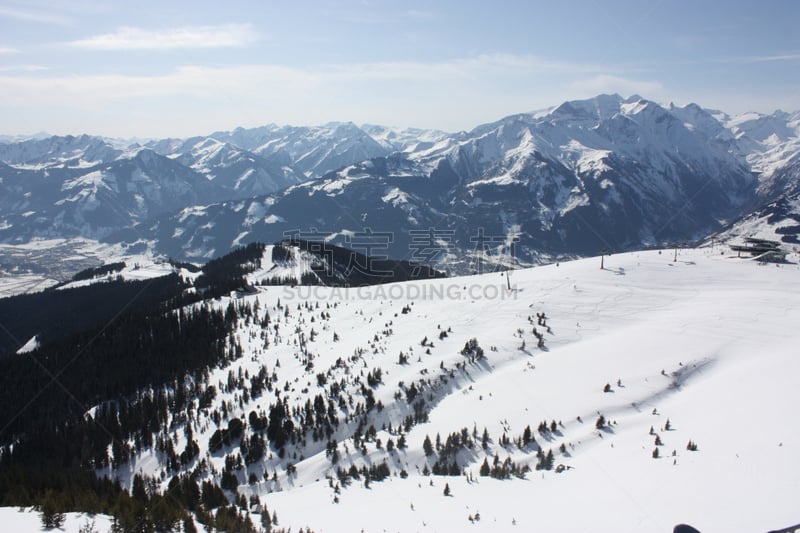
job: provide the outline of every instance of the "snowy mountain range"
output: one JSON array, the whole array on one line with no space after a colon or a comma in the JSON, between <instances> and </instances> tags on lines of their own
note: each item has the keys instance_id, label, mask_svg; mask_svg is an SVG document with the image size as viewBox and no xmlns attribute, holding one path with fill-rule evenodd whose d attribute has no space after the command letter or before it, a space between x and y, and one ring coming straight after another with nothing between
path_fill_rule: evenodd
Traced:
<instances>
[{"instance_id":1,"label":"snowy mountain range","mask_svg":"<svg viewBox=\"0 0 800 533\"><path fill-rule=\"evenodd\" d=\"M36 237L88 237L141 245L176 258L206 261L248 241L276 242L292 232L318 234L328 240L351 247L365 233L392 234L381 243L389 256L436 262L458 271L476 271L481 264L532 264L557 258L633 249L667 243L692 242L716 231L763 205L800 190L800 113L747 114L735 117L694 105L665 107L637 96L602 95L587 100L566 102L552 109L510 116L467 132L454 133L339 123L318 127L280 127L275 125L221 132L197 138L156 140L132 145L89 136L36 139L0 144L0 242L17 243Z\"/></svg>"}]
</instances>

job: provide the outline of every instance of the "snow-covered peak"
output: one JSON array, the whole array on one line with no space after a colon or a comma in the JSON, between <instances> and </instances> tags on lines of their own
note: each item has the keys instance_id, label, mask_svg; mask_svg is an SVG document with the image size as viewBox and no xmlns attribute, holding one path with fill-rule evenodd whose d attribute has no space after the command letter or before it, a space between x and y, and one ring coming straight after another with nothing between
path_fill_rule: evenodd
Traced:
<instances>
[{"instance_id":1,"label":"snow-covered peak","mask_svg":"<svg viewBox=\"0 0 800 533\"><path fill-rule=\"evenodd\" d=\"M746 154L747 160L754 171L760 174L761 181L768 184L774 181L775 175L788 165L800 151L800 112L789 113L781 111L777 111L769 115L765 115L752 112L728 118L726 125L735 137L742 152Z\"/></svg>"},{"instance_id":2,"label":"snow-covered peak","mask_svg":"<svg viewBox=\"0 0 800 533\"><path fill-rule=\"evenodd\" d=\"M617 94L602 94L593 98L582 100L576 100L565 102L553 110L549 115L554 119L558 121L565 120L601 120L612 116L620 111L621 106L627 102L627 101ZM637 103L638 99L632 101Z\"/></svg>"},{"instance_id":3,"label":"snow-covered peak","mask_svg":"<svg viewBox=\"0 0 800 533\"><path fill-rule=\"evenodd\" d=\"M365 124L360 127L380 144L390 150L408 153L414 153L427 150L433 147L437 144L447 140L453 137L453 135L439 130L429 130L413 128L395 128L377 125Z\"/></svg>"},{"instance_id":4,"label":"snow-covered peak","mask_svg":"<svg viewBox=\"0 0 800 533\"><path fill-rule=\"evenodd\" d=\"M64 167L85 167L100 163L112 161L123 152L101 138L87 135L69 136L54 136L41 139L33 139L11 144L0 144L0 160L12 166L23 168Z\"/></svg>"},{"instance_id":5,"label":"snow-covered peak","mask_svg":"<svg viewBox=\"0 0 800 533\"><path fill-rule=\"evenodd\" d=\"M738 136L745 135L755 141L768 145L773 145L797 137L800 133L800 113L789 114L780 110L768 115L751 112L736 116L730 119L726 125Z\"/></svg>"},{"instance_id":6,"label":"snow-covered peak","mask_svg":"<svg viewBox=\"0 0 800 533\"><path fill-rule=\"evenodd\" d=\"M733 138L731 132L709 111L694 103L690 103L684 106L677 106L671 103L668 108L669 112L683 121L687 128L704 131L710 137L717 137L721 135L729 139Z\"/></svg>"}]
</instances>

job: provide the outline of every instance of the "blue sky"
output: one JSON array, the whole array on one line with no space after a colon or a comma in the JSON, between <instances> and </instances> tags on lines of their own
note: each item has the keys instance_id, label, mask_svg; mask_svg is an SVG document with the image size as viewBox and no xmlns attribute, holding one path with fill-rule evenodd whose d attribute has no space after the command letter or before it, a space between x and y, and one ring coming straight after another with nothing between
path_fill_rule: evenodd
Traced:
<instances>
[{"instance_id":1,"label":"blue sky","mask_svg":"<svg viewBox=\"0 0 800 533\"><path fill-rule=\"evenodd\" d=\"M129 137L187 136L270 123L312 125L336 120L461 131L514 113L530 111L601 93L638 94L661 103L695 103L731 113L800 109L800 2L790 0L753 2L588 0L584 1L296 1L185 1L0 0L0 134L85 133Z\"/></svg>"}]
</instances>

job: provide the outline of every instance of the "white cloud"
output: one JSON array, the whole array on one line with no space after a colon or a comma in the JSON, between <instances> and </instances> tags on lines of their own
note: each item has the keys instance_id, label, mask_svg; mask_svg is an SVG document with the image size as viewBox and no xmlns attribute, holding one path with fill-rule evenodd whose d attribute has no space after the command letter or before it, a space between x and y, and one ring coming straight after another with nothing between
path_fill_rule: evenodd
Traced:
<instances>
[{"instance_id":1,"label":"white cloud","mask_svg":"<svg viewBox=\"0 0 800 533\"><path fill-rule=\"evenodd\" d=\"M251 24L227 24L211 26L192 26L173 28L162 30L149 30L140 28L126 27L118 28L116 32L94 36L68 43L79 48L94 50L159 50L189 48L207 48L240 47L251 43L257 39L257 34Z\"/></svg>"},{"instance_id":2,"label":"white cloud","mask_svg":"<svg viewBox=\"0 0 800 533\"><path fill-rule=\"evenodd\" d=\"M20 52L18 49L7 47L0 47L0 56L7 55L11 55L16 54Z\"/></svg>"}]
</instances>

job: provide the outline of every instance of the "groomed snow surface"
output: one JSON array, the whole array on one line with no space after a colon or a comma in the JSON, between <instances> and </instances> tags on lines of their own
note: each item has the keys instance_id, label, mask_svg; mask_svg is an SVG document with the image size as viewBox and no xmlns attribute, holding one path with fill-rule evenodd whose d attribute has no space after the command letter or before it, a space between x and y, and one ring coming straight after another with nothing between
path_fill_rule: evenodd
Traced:
<instances>
[{"instance_id":1,"label":"groomed snow surface","mask_svg":"<svg viewBox=\"0 0 800 533\"><path fill-rule=\"evenodd\" d=\"M589 259L512 272L510 293L501 273L345 290L325 287L259 287L259 293L238 299L255 303L280 324L280 336L270 335L266 348L258 320L242 324L237 335L246 355L229 367L212 372L211 384L242 368L254 374L263 364L277 371L281 397L298 406L319 393L314 374L333 368L337 358L348 360L359 347L365 350L349 370L336 369L334 380L382 368L382 382L373 392L386 407L381 414L396 427L407 413L394 398L400 383L449 381L446 386L423 390L436 395L428 422L416 425L405 435L409 448L386 452L389 432L377 430L384 447L368 442L366 456L354 447L350 434L337 435L341 467L388 463L394 475L365 489L362 477L335 494L326 478L334 469L321 442L296 462L297 474L289 476L274 455L253 466L255 472L277 473L277 479L240 485L240 493L259 495L284 528L309 527L316 532L587 531L670 532L677 523L689 523L703 532L761 532L800 523L800 430L797 426L800 304L800 267L795 262L776 266L733 257L727 249L680 250L650 251L616 255ZM445 438L465 427L478 432L478 443L460 477L424 476L421 469L436 460L421 451L425 436ZM494 454L532 468L524 479L498 480L478 475L485 456L491 464ZM555 464L569 467L564 472L537 471L535 447L521 450L513 442L530 425L541 448L554 451ZM236 410L235 393L220 393L214 402L230 401L236 417L267 407L274 397L267 395ZM225 456L207 454L208 437L217 427L201 420L196 432L203 456L221 470ZM132 463L131 470L156 475L161 467L155 453L146 452ZM40 524L11 508L1 516L19 521L15 531L40 531ZM459 350L475 337L487 356L481 363L471 363ZM303 330L307 351L314 354L314 371L308 375L298 354L297 333ZM559 421L556 432L536 433L541 421ZM545 335L545 349L538 349L533 326ZM486 452L479 445L484 426L491 439ZM604 431L594 427L600 413L610 424ZM550 332L537 323L537 313L544 312ZM397 364L400 351L410 356L407 364ZM513 443L504 447L499 441L504 431ZM660 437L659 458L654 460L655 436ZM428 350L420 344L424 336L435 345ZM697 444L697 451L686 450L690 440ZM300 311L308 301L314 312ZM447 483L452 495L442 494Z\"/></svg>"}]
</instances>

